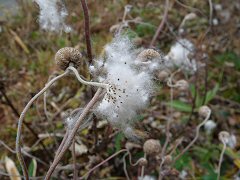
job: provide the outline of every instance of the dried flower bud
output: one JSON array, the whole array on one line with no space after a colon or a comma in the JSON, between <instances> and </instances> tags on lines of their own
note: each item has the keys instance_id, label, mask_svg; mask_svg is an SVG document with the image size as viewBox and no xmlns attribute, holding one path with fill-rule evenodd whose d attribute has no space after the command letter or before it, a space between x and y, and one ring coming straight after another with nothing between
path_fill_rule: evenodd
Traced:
<instances>
[{"instance_id":1,"label":"dried flower bud","mask_svg":"<svg viewBox=\"0 0 240 180\"><path fill-rule=\"evenodd\" d=\"M208 106L201 106L199 109L198 114L199 112L199 115L203 117L207 117L211 110L210 109Z\"/></svg>"},{"instance_id":2,"label":"dried flower bud","mask_svg":"<svg viewBox=\"0 0 240 180\"><path fill-rule=\"evenodd\" d=\"M165 80L169 77L170 73L168 71L164 70L160 71L158 74L158 78L160 81L164 81Z\"/></svg>"},{"instance_id":3,"label":"dried flower bud","mask_svg":"<svg viewBox=\"0 0 240 180\"><path fill-rule=\"evenodd\" d=\"M170 155L166 155L164 158L164 164L169 165L172 163L172 156Z\"/></svg>"},{"instance_id":4,"label":"dried flower bud","mask_svg":"<svg viewBox=\"0 0 240 180\"><path fill-rule=\"evenodd\" d=\"M138 164L141 166L147 166L148 162L146 158L143 157L138 160Z\"/></svg>"},{"instance_id":5,"label":"dried flower bud","mask_svg":"<svg viewBox=\"0 0 240 180\"><path fill-rule=\"evenodd\" d=\"M179 89L179 90L184 91L188 90L189 89L189 85L187 81L185 80L178 80L180 81L176 81L178 82L176 83Z\"/></svg>"},{"instance_id":6,"label":"dried flower bud","mask_svg":"<svg viewBox=\"0 0 240 180\"><path fill-rule=\"evenodd\" d=\"M157 154L160 152L161 146L158 140L152 139L147 140L144 144L143 147L144 152L148 155Z\"/></svg>"},{"instance_id":7,"label":"dried flower bud","mask_svg":"<svg viewBox=\"0 0 240 180\"><path fill-rule=\"evenodd\" d=\"M143 62L145 62L151 60L155 58L157 58L161 56L158 52L152 49L146 49L144 50L139 54L137 58Z\"/></svg>"},{"instance_id":8,"label":"dried flower bud","mask_svg":"<svg viewBox=\"0 0 240 180\"><path fill-rule=\"evenodd\" d=\"M80 64L81 62L80 60L82 56L80 52L76 49L71 47L65 47L58 50L58 51L55 56L55 61L59 68L63 70L65 70L70 64L71 62L76 69Z\"/></svg>"},{"instance_id":9,"label":"dried flower bud","mask_svg":"<svg viewBox=\"0 0 240 180\"><path fill-rule=\"evenodd\" d=\"M220 141L221 141L226 144L228 143L230 138L230 134L226 131L221 131L218 136Z\"/></svg>"}]
</instances>

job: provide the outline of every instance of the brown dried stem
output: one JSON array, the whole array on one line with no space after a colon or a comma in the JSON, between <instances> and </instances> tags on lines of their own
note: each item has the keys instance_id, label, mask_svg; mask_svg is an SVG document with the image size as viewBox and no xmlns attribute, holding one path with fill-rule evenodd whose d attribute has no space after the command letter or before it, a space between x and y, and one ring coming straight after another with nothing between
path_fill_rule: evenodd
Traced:
<instances>
[{"instance_id":1,"label":"brown dried stem","mask_svg":"<svg viewBox=\"0 0 240 180\"><path fill-rule=\"evenodd\" d=\"M87 0L81 0L81 4L83 9L84 19L85 36L85 37L87 49L87 54L89 59L89 63L93 62L92 61L92 52L91 45L90 30L90 21L88 7L86 1Z\"/></svg>"},{"instance_id":2,"label":"brown dried stem","mask_svg":"<svg viewBox=\"0 0 240 180\"><path fill-rule=\"evenodd\" d=\"M82 123L82 122L86 116L87 116L91 109L99 99L100 98L98 98L101 93L102 89L100 88L99 88L92 99L91 100L87 105L80 116L76 123L76 124L72 130L70 132L69 130L69 135L66 140L66 141L63 146L61 150L58 149L57 152L59 152L56 156L46 175L45 180L49 180L53 172L57 166L64 155L65 153L71 145L74 138L79 128Z\"/></svg>"},{"instance_id":3,"label":"brown dried stem","mask_svg":"<svg viewBox=\"0 0 240 180\"><path fill-rule=\"evenodd\" d=\"M165 23L167 20L168 11L169 7L169 0L166 0L165 3L165 7L164 7L165 9L162 21L161 22L159 25L159 26L150 44L150 47L153 47L159 35L163 28Z\"/></svg>"}]
</instances>

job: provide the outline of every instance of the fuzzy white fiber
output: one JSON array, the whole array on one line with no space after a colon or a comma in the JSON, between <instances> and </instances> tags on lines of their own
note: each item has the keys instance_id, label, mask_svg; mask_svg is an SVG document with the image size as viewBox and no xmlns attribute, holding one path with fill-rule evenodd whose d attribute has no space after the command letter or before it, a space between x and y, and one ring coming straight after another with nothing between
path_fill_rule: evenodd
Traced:
<instances>
[{"instance_id":1,"label":"fuzzy white fiber","mask_svg":"<svg viewBox=\"0 0 240 180\"><path fill-rule=\"evenodd\" d=\"M65 19L68 14L68 13L64 5L61 0L34 0L38 5L40 9L39 18L39 22L42 29L52 31L59 32L64 31L67 33L71 31L71 27L65 24Z\"/></svg>"},{"instance_id":2,"label":"fuzzy white fiber","mask_svg":"<svg viewBox=\"0 0 240 180\"><path fill-rule=\"evenodd\" d=\"M127 37L116 37L111 44L109 44L105 47L106 57L104 63L101 58L97 64L98 68L100 63L103 67L106 72L102 77L104 82L109 84L109 87L103 99L97 108L97 113L108 120L113 126L117 128L122 130L126 137L131 138L135 138L134 130L133 129L134 123L134 119L138 111L144 109L147 105L153 88L152 83L152 77L150 73L146 71L142 71L137 67L135 66L134 59L137 57L133 50L133 46ZM93 70L93 67L90 68Z\"/></svg>"},{"instance_id":3,"label":"fuzzy white fiber","mask_svg":"<svg viewBox=\"0 0 240 180\"><path fill-rule=\"evenodd\" d=\"M204 125L204 129L205 129L207 133L211 133L213 130L214 129L215 129L217 125L216 124L213 120L208 120Z\"/></svg>"},{"instance_id":4,"label":"fuzzy white fiber","mask_svg":"<svg viewBox=\"0 0 240 180\"><path fill-rule=\"evenodd\" d=\"M196 65L196 63L194 59L191 60L189 57L194 51L194 46L189 40L185 39L180 39L172 46L169 52L166 56L165 58L168 60L168 66L175 66L189 72L195 72L197 68Z\"/></svg>"}]
</instances>

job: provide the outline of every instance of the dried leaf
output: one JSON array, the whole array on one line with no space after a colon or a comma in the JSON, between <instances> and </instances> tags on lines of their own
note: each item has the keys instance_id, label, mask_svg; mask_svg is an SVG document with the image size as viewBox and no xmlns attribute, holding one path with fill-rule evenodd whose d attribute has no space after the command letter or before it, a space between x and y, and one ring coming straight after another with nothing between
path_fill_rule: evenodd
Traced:
<instances>
[{"instance_id":1,"label":"dried leaf","mask_svg":"<svg viewBox=\"0 0 240 180\"><path fill-rule=\"evenodd\" d=\"M13 160L12 160L6 156L5 159L5 165L7 172L10 176L10 179L13 180L21 180L20 174L17 168L16 167L16 166Z\"/></svg>"}]
</instances>

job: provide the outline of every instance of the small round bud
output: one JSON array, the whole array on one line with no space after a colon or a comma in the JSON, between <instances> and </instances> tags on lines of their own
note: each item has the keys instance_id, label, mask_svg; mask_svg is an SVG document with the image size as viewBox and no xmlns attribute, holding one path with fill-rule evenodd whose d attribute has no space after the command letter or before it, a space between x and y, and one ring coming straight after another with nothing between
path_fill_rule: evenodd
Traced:
<instances>
[{"instance_id":1,"label":"small round bud","mask_svg":"<svg viewBox=\"0 0 240 180\"><path fill-rule=\"evenodd\" d=\"M172 163L172 159L173 159L171 155L166 155L164 158L164 164L169 165Z\"/></svg>"},{"instance_id":2,"label":"small round bud","mask_svg":"<svg viewBox=\"0 0 240 180\"><path fill-rule=\"evenodd\" d=\"M208 106L202 106L200 107L198 112L200 116L205 117L207 117L209 114L211 110L210 109Z\"/></svg>"},{"instance_id":3,"label":"small round bud","mask_svg":"<svg viewBox=\"0 0 240 180\"><path fill-rule=\"evenodd\" d=\"M161 146L158 140L152 139L147 140L144 144L143 147L144 152L148 155L157 154L160 152Z\"/></svg>"},{"instance_id":4,"label":"small round bud","mask_svg":"<svg viewBox=\"0 0 240 180\"><path fill-rule=\"evenodd\" d=\"M158 74L158 78L160 81L164 81L165 80L169 77L170 73L168 71L164 70L160 71Z\"/></svg>"},{"instance_id":5,"label":"small round bud","mask_svg":"<svg viewBox=\"0 0 240 180\"><path fill-rule=\"evenodd\" d=\"M69 67L69 66L71 62L76 69L80 64L81 62L80 60L82 56L80 52L76 49L71 47L65 47L58 50L58 51L55 56L55 61L59 68L63 70L64 70Z\"/></svg>"},{"instance_id":6,"label":"small round bud","mask_svg":"<svg viewBox=\"0 0 240 180\"><path fill-rule=\"evenodd\" d=\"M138 59L142 61L143 62L145 62L151 60L155 58L158 58L162 56L156 51L152 49L147 49L143 50L138 56Z\"/></svg>"},{"instance_id":7,"label":"small round bud","mask_svg":"<svg viewBox=\"0 0 240 180\"><path fill-rule=\"evenodd\" d=\"M141 158L138 160L138 164L141 166L147 166L148 162L147 159L142 157L143 158Z\"/></svg>"},{"instance_id":8,"label":"small round bud","mask_svg":"<svg viewBox=\"0 0 240 180\"><path fill-rule=\"evenodd\" d=\"M178 82L176 83L179 89L179 90L184 91L188 90L189 89L189 85L187 81L185 80L178 80L180 81L176 81Z\"/></svg>"},{"instance_id":9,"label":"small round bud","mask_svg":"<svg viewBox=\"0 0 240 180\"><path fill-rule=\"evenodd\" d=\"M223 141L221 142L227 144L228 143L230 138L230 134L226 131L221 131L218 136L220 141Z\"/></svg>"}]
</instances>

